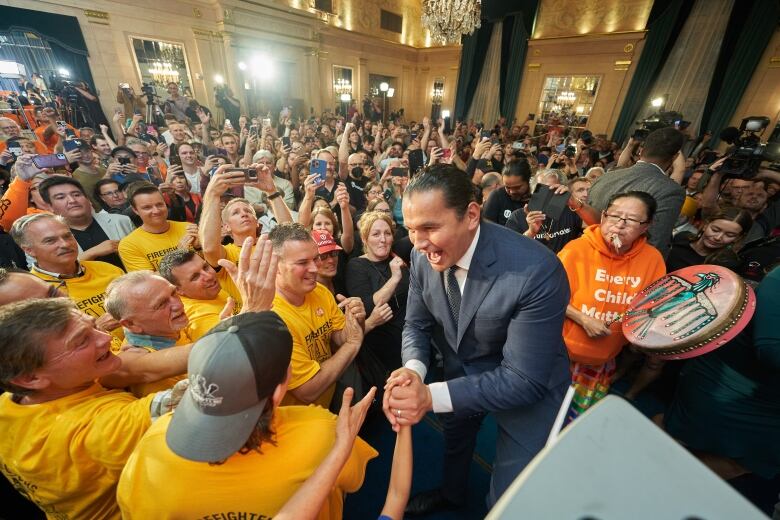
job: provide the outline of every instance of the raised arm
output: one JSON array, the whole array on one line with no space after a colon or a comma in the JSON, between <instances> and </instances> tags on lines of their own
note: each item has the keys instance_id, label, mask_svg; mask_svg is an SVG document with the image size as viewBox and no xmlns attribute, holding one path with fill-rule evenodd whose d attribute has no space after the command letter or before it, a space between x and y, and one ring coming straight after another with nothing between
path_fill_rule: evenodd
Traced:
<instances>
[{"instance_id":1,"label":"raised arm","mask_svg":"<svg viewBox=\"0 0 780 520\"><path fill-rule=\"evenodd\" d=\"M346 254L350 254L354 247L354 225L351 211L349 203L349 195L345 184L341 183L335 191L335 197L340 209L342 220L341 246Z\"/></svg>"},{"instance_id":2,"label":"raised arm","mask_svg":"<svg viewBox=\"0 0 780 520\"><path fill-rule=\"evenodd\" d=\"M111 374L100 379L100 383L107 388L124 388L130 385L155 382L170 377L176 376L187 372L187 362L192 345L185 345L180 347L170 348L150 352L145 349L133 347L124 348L118 355L122 361L120 368Z\"/></svg>"},{"instance_id":3,"label":"raised arm","mask_svg":"<svg viewBox=\"0 0 780 520\"><path fill-rule=\"evenodd\" d=\"M243 172L225 173L232 165L223 165L218 168L210 180L202 198L203 203L199 227L199 238L204 258L211 266L216 267L219 260L225 258L225 250L222 244L222 223L220 203L221 197L231 186L243 185L244 176Z\"/></svg>"},{"instance_id":4,"label":"raised arm","mask_svg":"<svg viewBox=\"0 0 780 520\"><path fill-rule=\"evenodd\" d=\"M623 149L617 161L615 169L620 169L629 167L633 165L633 155L635 151L639 144L639 142L634 140L632 136L629 140L627 144Z\"/></svg>"}]
</instances>

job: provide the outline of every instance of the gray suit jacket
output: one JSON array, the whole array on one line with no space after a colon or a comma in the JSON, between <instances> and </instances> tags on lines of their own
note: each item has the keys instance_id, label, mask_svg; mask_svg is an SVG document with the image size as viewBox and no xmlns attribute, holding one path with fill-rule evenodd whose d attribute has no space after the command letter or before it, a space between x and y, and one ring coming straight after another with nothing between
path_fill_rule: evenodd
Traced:
<instances>
[{"instance_id":1,"label":"gray suit jacket","mask_svg":"<svg viewBox=\"0 0 780 520\"><path fill-rule=\"evenodd\" d=\"M483 221L480 226L480 236L466 279L457 329L451 316L441 273L434 271L425 257L415 250L412 255L408 301L402 344L403 363L415 359L427 364L430 357L431 340L436 336L436 343L444 358L445 373L455 415L467 415L482 412L505 411L514 427L521 428L533 438L546 436L550 426L545 419L554 415L566 385L570 382L568 355L562 339L562 327L570 295L567 277L558 258L543 245L496 224ZM559 396L550 400L551 392Z\"/></svg>"},{"instance_id":2,"label":"gray suit jacket","mask_svg":"<svg viewBox=\"0 0 780 520\"><path fill-rule=\"evenodd\" d=\"M672 232L685 198L685 189L667 176L654 164L640 162L631 167L608 172L599 178L593 185L589 193L589 204L599 211L605 210L609 198L614 194L630 191L645 191L655 198L657 205L657 210L652 224L649 229L649 243L656 247L665 258L671 249Z\"/></svg>"}]
</instances>

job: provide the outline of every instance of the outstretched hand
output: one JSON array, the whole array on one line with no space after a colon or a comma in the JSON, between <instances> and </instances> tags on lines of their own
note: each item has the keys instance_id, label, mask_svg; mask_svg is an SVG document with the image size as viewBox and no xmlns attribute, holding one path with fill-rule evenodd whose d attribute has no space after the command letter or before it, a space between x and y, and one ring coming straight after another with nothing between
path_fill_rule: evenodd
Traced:
<instances>
[{"instance_id":1,"label":"outstretched hand","mask_svg":"<svg viewBox=\"0 0 780 520\"><path fill-rule=\"evenodd\" d=\"M274 254L272 244L268 241L267 236L261 236L253 250L254 240L249 236L243 243L238 266L226 259L221 259L217 262L226 270L241 294L243 304L241 312L259 312L271 309L276 290L275 283L279 256Z\"/></svg>"}]
</instances>

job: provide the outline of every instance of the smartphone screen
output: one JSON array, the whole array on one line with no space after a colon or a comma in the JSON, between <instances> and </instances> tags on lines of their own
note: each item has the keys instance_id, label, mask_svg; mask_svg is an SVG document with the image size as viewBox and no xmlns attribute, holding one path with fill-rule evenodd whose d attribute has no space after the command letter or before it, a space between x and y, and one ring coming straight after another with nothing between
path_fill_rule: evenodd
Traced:
<instances>
[{"instance_id":1,"label":"smartphone screen","mask_svg":"<svg viewBox=\"0 0 780 520\"><path fill-rule=\"evenodd\" d=\"M37 155L32 158L33 164L37 167L42 169L45 168L54 168L66 166L68 162L64 154L60 153L55 154L45 155Z\"/></svg>"},{"instance_id":2,"label":"smartphone screen","mask_svg":"<svg viewBox=\"0 0 780 520\"><path fill-rule=\"evenodd\" d=\"M561 194L553 194L543 211L548 218L556 220L561 218L563 212L566 208L569 199L571 195L569 192Z\"/></svg>"},{"instance_id":3,"label":"smartphone screen","mask_svg":"<svg viewBox=\"0 0 780 520\"><path fill-rule=\"evenodd\" d=\"M483 130L481 133L481 137L484 138L490 138L491 136L491 132L489 131Z\"/></svg>"},{"instance_id":4,"label":"smartphone screen","mask_svg":"<svg viewBox=\"0 0 780 520\"><path fill-rule=\"evenodd\" d=\"M528 206L528 211L540 211L544 212L547 203L551 195L549 188L543 184L537 184L536 188L529 201Z\"/></svg>"},{"instance_id":5,"label":"smartphone screen","mask_svg":"<svg viewBox=\"0 0 780 520\"><path fill-rule=\"evenodd\" d=\"M12 146L8 147L8 149L11 154L18 158L22 153L22 148L18 146Z\"/></svg>"},{"instance_id":6,"label":"smartphone screen","mask_svg":"<svg viewBox=\"0 0 780 520\"><path fill-rule=\"evenodd\" d=\"M119 157L118 159L118 163L123 166L125 165L129 165L131 161L130 158L126 157Z\"/></svg>"},{"instance_id":7,"label":"smartphone screen","mask_svg":"<svg viewBox=\"0 0 780 520\"><path fill-rule=\"evenodd\" d=\"M169 161L171 166L172 166L176 165L181 166L182 162L181 163L181 158L177 155L175 156L171 156Z\"/></svg>"},{"instance_id":8,"label":"smartphone screen","mask_svg":"<svg viewBox=\"0 0 780 520\"><path fill-rule=\"evenodd\" d=\"M77 149L83 146L83 142L79 139L71 139L63 142L63 147L65 151L72 151Z\"/></svg>"},{"instance_id":9,"label":"smartphone screen","mask_svg":"<svg viewBox=\"0 0 780 520\"><path fill-rule=\"evenodd\" d=\"M407 177L409 172L409 169L400 167L395 167L391 169L391 176L394 177Z\"/></svg>"},{"instance_id":10,"label":"smartphone screen","mask_svg":"<svg viewBox=\"0 0 780 520\"><path fill-rule=\"evenodd\" d=\"M231 173L240 172L244 173L245 183L256 183L258 179L257 173L256 169L252 168L231 168L226 171L226 173Z\"/></svg>"},{"instance_id":11,"label":"smartphone screen","mask_svg":"<svg viewBox=\"0 0 780 520\"><path fill-rule=\"evenodd\" d=\"M291 145L291 142L289 137L285 136L284 135L281 139L283 146L288 147L292 146Z\"/></svg>"},{"instance_id":12,"label":"smartphone screen","mask_svg":"<svg viewBox=\"0 0 780 520\"><path fill-rule=\"evenodd\" d=\"M265 127L270 127L271 125L271 119L269 118L263 118L262 121L262 125Z\"/></svg>"},{"instance_id":13,"label":"smartphone screen","mask_svg":"<svg viewBox=\"0 0 780 520\"><path fill-rule=\"evenodd\" d=\"M258 126L256 125L251 125L249 129L249 134L252 136L258 136Z\"/></svg>"},{"instance_id":14,"label":"smartphone screen","mask_svg":"<svg viewBox=\"0 0 780 520\"><path fill-rule=\"evenodd\" d=\"M424 163L423 152L421 149L416 149L409 152L408 158L409 166L409 171L416 172L420 169L424 167Z\"/></svg>"},{"instance_id":15,"label":"smartphone screen","mask_svg":"<svg viewBox=\"0 0 780 520\"><path fill-rule=\"evenodd\" d=\"M325 182L327 169L327 162L322 160L316 159L312 159L310 163L310 174L317 174L319 177L319 184L323 184Z\"/></svg>"}]
</instances>

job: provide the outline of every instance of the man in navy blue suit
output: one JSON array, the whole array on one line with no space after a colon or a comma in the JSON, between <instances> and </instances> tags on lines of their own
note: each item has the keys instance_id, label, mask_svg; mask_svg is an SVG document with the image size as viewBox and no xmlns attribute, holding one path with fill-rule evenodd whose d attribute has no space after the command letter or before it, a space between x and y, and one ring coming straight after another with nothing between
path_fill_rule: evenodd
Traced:
<instances>
[{"instance_id":1,"label":"man in navy blue suit","mask_svg":"<svg viewBox=\"0 0 780 520\"><path fill-rule=\"evenodd\" d=\"M570 291L563 267L552 252L539 243L497 225L482 220L470 181L464 172L450 165L435 165L411 180L403 196L404 221L414 246L410 271L410 284L402 347L403 367L390 374L382 408L395 429L400 425L417 424L430 410L443 415L445 443L443 487L413 496L406 511L411 516L464 506L467 493L468 471L481 422L486 413L494 413L498 426L498 439L488 504L490 508L529 461L543 447L570 380L569 363L561 333ZM445 382L424 383L433 343L443 357Z\"/></svg>"}]
</instances>

